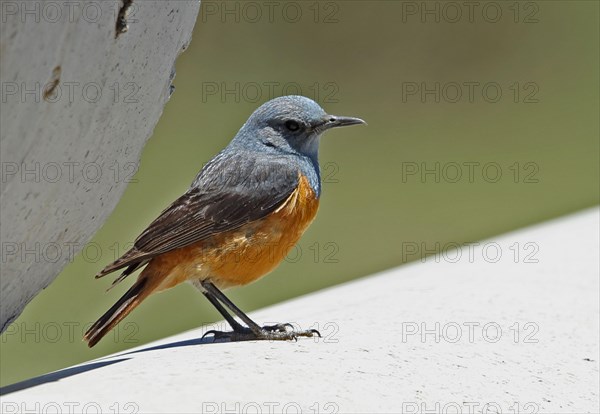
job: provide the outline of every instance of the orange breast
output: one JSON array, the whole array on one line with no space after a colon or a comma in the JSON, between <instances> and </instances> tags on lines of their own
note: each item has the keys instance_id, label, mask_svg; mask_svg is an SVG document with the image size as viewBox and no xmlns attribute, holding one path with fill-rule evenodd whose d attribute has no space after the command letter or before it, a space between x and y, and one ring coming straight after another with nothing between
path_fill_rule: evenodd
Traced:
<instances>
[{"instance_id":1,"label":"orange breast","mask_svg":"<svg viewBox=\"0 0 600 414\"><path fill-rule=\"evenodd\" d=\"M209 279L221 288L243 285L252 282L271 271L285 258L290 249L294 246L315 217L320 203L305 177L300 175L299 186L278 209L262 220L250 223L237 230L223 233L206 240L175 251L164 254L152 260L146 270L152 273L160 272L162 275L151 275L163 279L158 290L163 290L187 280Z\"/></svg>"}]
</instances>

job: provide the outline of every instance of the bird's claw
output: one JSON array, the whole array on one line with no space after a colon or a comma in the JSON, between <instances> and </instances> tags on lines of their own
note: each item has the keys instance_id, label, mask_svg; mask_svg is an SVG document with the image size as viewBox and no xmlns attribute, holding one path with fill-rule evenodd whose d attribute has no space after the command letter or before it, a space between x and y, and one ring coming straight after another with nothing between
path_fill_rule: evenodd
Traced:
<instances>
[{"instance_id":1,"label":"bird's claw","mask_svg":"<svg viewBox=\"0 0 600 414\"><path fill-rule=\"evenodd\" d=\"M315 329L311 329L302 331L295 331L290 323L283 323L269 326L263 326L259 332L255 332L248 328L244 328L243 330L222 332L224 331L211 330L207 331L202 337L202 339L209 335L213 335L213 341L224 339L228 339L231 341L267 340L292 340L297 341L299 337L312 337L317 336L320 338L322 337L319 331ZM291 327L291 331L287 329Z\"/></svg>"},{"instance_id":2,"label":"bird's claw","mask_svg":"<svg viewBox=\"0 0 600 414\"><path fill-rule=\"evenodd\" d=\"M232 332L226 332L214 330L209 330L202 335L201 339L203 339L209 335L213 334L213 341L219 339L226 337L228 333L234 333Z\"/></svg>"},{"instance_id":3,"label":"bird's claw","mask_svg":"<svg viewBox=\"0 0 600 414\"><path fill-rule=\"evenodd\" d=\"M312 332L310 333L314 334L309 336L314 336L316 334L319 338L323 338L322 337L320 333L317 329L310 329L309 332Z\"/></svg>"}]
</instances>

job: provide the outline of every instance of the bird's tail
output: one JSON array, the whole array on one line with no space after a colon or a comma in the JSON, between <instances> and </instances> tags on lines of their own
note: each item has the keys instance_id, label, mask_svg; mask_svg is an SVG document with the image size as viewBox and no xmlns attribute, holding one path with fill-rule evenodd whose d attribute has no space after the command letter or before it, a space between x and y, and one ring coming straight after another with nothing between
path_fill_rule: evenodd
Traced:
<instances>
[{"instance_id":1,"label":"bird's tail","mask_svg":"<svg viewBox=\"0 0 600 414\"><path fill-rule=\"evenodd\" d=\"M136 282L114 305L91 326L84 335L83 339L88 342L90 348L97 344L108 332L124 318L146 298L153 290L149 283L148 277L141 276Z\"/></svg>"}]
</instances>

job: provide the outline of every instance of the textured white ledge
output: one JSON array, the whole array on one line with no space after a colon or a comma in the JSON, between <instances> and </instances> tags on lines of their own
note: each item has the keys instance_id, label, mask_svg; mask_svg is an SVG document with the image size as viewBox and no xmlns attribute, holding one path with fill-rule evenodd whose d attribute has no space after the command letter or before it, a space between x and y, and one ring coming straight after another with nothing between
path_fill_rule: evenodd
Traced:
<instances>
[{"instance_id":1,"label":"textured white ledge","mask_svg":"<svg viewBox=\"0 0 600 414\"><path fill-rule=\"evenodd\" d=\"M318 341L303 339L293 343L248 342L211 344L198 339L207 328L197 329L125 352L3 388L2 407L3 413L59 407L65 412L97 408L111 412L300 412L404 412L409 413L438 412L571 413L598 412L599 264L599 212L596 208L485 241L456 261L450 253L437 263L433 256L425 264L418 262L252 313L251 317L260 322L295 321L303 327L318 325L325 337ZM492 263L492 250L485 261L482 248L499 248L503 251L499 261ZM429 335L411 334L413 328L433 330ZM515 264L515 249L521 252Z\"/></svg>"}]
</instances>

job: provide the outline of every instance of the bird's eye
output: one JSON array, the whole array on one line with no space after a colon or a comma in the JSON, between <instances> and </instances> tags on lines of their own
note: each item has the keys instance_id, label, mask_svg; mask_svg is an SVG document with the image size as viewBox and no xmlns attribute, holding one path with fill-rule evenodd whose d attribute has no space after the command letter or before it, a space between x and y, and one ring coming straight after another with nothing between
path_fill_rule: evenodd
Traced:
<instances>
[{"instance_id":1,"label":"bird's eye","mask_svg":"<svg viewBox=\"0 0 600 414\"><path fill-rule=\"evenodd\" d=\"M296 131L300 129L300 126L298 122L291 120L289 120L285 122L285 127L290 131Z\"/></svg>"}]
</instances>

